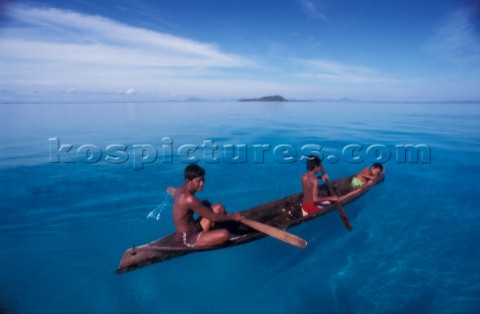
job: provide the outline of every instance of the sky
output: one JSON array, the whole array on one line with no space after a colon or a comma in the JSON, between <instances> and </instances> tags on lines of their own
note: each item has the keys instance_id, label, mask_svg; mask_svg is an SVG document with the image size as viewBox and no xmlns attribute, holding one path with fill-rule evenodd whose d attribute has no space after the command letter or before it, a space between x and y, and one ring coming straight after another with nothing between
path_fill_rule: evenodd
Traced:
<instances>
[{"instance_id":1,"label":"sky","mask_svg":"<svg viewBox=\"0 0 480 314\"><path fill-rule=\"evenodd\" d=\"M9 98L36 96L102 97L112 95L129 99L182 100L190 98L221 100L279 95L289 99L313 100L346 98L375 101L443 101L480 100L480 0L159 0L110 0L28 1L0 0L0 96Z\"/></svg>"}]
</instances>

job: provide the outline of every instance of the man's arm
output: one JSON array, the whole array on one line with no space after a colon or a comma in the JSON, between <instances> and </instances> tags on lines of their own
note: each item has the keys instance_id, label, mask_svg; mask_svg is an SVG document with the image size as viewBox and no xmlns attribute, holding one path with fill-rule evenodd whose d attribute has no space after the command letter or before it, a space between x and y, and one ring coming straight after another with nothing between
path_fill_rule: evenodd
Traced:
<instances>
[{"instance_id":1,"label":"man's arm","mask_svg":"<svg viewBox=\"0 0 480 314\"><path fill-rule=\"evenodd\" d=\"M329 179L329 177L327 173L326 173L324 169L323 164L320 164L320 169L321 179L325 181Z\"/></svg>"},{"instance_id":2,"label":"man's arm","mask_svg":"<svg viewBox=\"0 0 480 314\"><path fill-rule=\"evenodd\" d=\"M189 197L188 203L188 207L190 208L200 216L209 220L213 222L230 221L232 221L240 219L239 215L233 215L213 212L212 210L202 204L197 198L192 196L193 197Z\"/></svg>"},{"instance_id":3,"label":"man's arm","mask_svg":"<svg viewBox=\"0 0 480 314\"><path fill-rule=\"evenodd\" d=\"M367 166L367 168L363 169L360 173L359 175L368 180L371 180L375 178L374 176L370 175L370 170Z\"/></svg>"},{"instance_id":4,"label":"man's arm","mask_svg":"<svg viewBox=\"0 0 480 314\"><path fill-rule=\"evenodd\" d=\"M333 196L321 197L318 196L318 180L315 180L313 183L313 195L312 193L314 203L319 203L327 201L335 201L339 199L334 195Z\"/></svg>"}]
</instances>

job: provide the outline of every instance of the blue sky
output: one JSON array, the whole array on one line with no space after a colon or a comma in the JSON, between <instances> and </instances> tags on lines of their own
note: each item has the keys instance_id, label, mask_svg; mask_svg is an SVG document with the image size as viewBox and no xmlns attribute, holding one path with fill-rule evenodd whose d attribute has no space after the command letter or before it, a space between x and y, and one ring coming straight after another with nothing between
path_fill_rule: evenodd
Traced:
<instances>
[{"instance_id":1,"label":"blue sky","mask_svg":"<svg viewBox=\"0 0 480 314\"><path fill-rule=\"evenodd\" d=\"M413 101L480 100L480 2L476 0L286 0L271 1L251 0L175 0L99 1L81 0L59 1L3 1L0 5L0 93L6 95L116 95L140 99L185 99L191 97L210 99L231 99L278 94L291 99L326 99L351 98L365 100Z\"/></svg>"}]
</instances>

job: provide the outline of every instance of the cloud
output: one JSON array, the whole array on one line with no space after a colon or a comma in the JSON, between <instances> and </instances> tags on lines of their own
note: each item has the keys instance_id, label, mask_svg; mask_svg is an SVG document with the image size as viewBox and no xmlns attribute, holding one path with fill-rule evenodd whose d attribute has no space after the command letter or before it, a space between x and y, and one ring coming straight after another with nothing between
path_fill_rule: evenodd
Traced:
<instances>
[{"instance_id":1,"label":"cloud","mask_svg":"<svg viewBox=\"0 0 480 314\"><path fill-rule=\"evenodd\" d=\"M82 14L53 8L46 9L15 5L8 8L5 13L9 18L9 23L2 30L0 41L0 84L26 86L30 84L43 86L68 85L83 88L95 86L99 88L114 88L128 89L134 80L141 85L146 84L154 88L151 80L166 79L180 75L207 75L211 69L231 69L255 66L254 62L241 56L224 52L214 44L204 43L159 32L123 24L103 17Z\"/></svg>"},{"instance_id":2,"label":"cloud","mask_svg":"<svg viewBox=\"0 0 480 314\"><path fill-rule=\"evenodd\" d=\"M465 66L480 65L480 38L475 25L476 21L475 12L471 10L463 9L454 12L446 19L442 25L438 27L433 37L428 42L425 47L427 51L433 52L438 58L444 61Z\"/></svg>"},{"instance_id":3,"label":"cloud","mask_svg":"<svg viewBox=\"0 0 480 314\"><path fill-rule=\"evenodd\" d=\"M338 83L353 84L376 83L391 83L396 81L392 78L388 78L382 75L375 69L363 66L341 63L336 61L321 59L311 59L307 60L296 60L296 62L302 65L305 71L297 73L298 76L305 77L309 77Z\"/></svg>"},{"instance_id":4,"label":"cloud","mask_svg":"<svg viewBox=\"0 0 480 314\"><path fill-rule=\"evenodd\" d=\"M40 30L39 36L49 43L59 40L62 44L66 43L66 49L70 48L69 44L75 43L80 44L87 48L93 47L106 49L107 53L124 49L151 55L155 54L177 62L172 62L171 66L184 66L185 58L194 59L188 65L196 61L201 65L208 64L212 66L227 67L235 67L244 65L249 62L241 57L221 52L215 45L202 43L187 39L149 30L131 26L113 21L99 16L90 16L70 11L66 11L52 8L47 9L16 7L12 11L12 17L36 29L32 30L27 28L26 32L36 34ZM105 45L97 45L98 41ZM140 54L139 59L145 56Z\"/></svg>"},{"instance_id":5,"label":"cloud","mask_svg":"<svg viewBox=\"0 0 480 314\"><path fill-rule=\"evenodd\" d=\"M320 8L318 4L317 4L312 0L299 0L300 5L304 8L309 15L315 18L318 18L323 20L327 20L327 18Z\"/></svg>"},{"instance_id":6,"label":"cloud","mask_svg":"<svg viewBox=\"0 0 480 314\"><path fill-rule=\"evenodd\" d=\"M394 77L403 75L394 73L386 74L376 68L329 59L302 59L302 49L270 55L263 50L255 59L227 51L216 44L202 42L157 31L133 26L103 17L52 8L38 8L21 5L8 6L2 14L6 17L0 30L0 95L7 94L9 99L16 93L27 97L35 92L51 95L113 95L120 98L135 94L135 98L155 96L159 98L174 94L178 97L231 98L270 94L281 94L295 98L312 97L367 97L369 93L377 96L381 93L403 97L412 90L423 90L420 85L431 86L433 80L402 80ZM430 42L430 51L452 62L467 62L479 61L479 46L475 31L472 27L472 17L463 11L458 11L440 27ZM320 19L327 19L320 9L323 2L308 0L298 0L309 14ZM478 85L478 73L472 73L469 85L463 84L462 94L478 95L477 88L470 85ZM443 86L444 77L438 74L437 85ZM358 56L353 55L352 59L359 60ZM458 77L454 72L451 77Z\"/></svg>"}]
</instances>

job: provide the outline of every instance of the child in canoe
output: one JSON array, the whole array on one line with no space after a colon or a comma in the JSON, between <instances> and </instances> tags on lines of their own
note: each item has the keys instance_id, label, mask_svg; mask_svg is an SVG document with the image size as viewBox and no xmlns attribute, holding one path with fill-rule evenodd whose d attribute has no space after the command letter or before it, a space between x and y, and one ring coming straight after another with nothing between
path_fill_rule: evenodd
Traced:
<instances>
[{"instance_id":1,"label":"child in canoe","mask_svg":"<svg viewBox=\"0 0 480 314\"><path fill-rule=\"evenodd\" d=\"M359 174L352 178L351 185L353 190L360 188L365 185L368 181L375 179L383 170L383 168L382 164L378 163L374 163L370 168L367 167L362 170Z\"/></svg>"},{"instance_id":2,"label":"child in canoe","mask_svg":"<svg viewBox=\"0 0 480 314\"><path fill-rule=\"evenodd\" d=\"M318 192L318 180L316 176L317 173L322 172L322 180L328 180L328 175L324 171L323 167L320 160L317 156L309 156L307 160L307 173L302 174L302 187L303 191L302 212L303 216L314 213L322 209L322 203L325 202L329 203L331 201L335 201L339 199L335 196L323 197L319 197Z\"/></svg>"}]
</instances>

